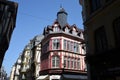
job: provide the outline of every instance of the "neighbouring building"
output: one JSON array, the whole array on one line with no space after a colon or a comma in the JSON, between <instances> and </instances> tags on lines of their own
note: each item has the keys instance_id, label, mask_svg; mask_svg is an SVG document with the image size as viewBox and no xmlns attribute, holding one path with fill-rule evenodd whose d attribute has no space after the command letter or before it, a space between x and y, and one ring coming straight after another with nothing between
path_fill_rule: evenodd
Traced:
<instances>
[{"instance_id":1,"label":"neighbouring building","mask_svg":"<svg viewBox=\"0 0 120 80\"><path fill-rule=\"evenodd\" d=\"M15 65L13 65L12 68L10 75L10 79L8 80L14 80L14 76L15 70Z\"/></svg>"},{"instance_id":2,"label":"neighbouring building","mask_svg":"<svg viewBox=\"0 0 120 80\"><path fill-rule=\"evenodd\" d=\"M33 80L37 80L38 76L39 78L39 74L41 63L40 64L41 60L40 62L41 50L41 40L45 37L42 35L38 35L36 36L31 40L30 41L32 47L31 48L31 55L32 53L31 62L31 68L29 68L28 73L29 71L29 75L32 77L29 77ZM28 80L30 80L29 78Z\"/></svg>"},{"instance_id":3,"label":"neighbouring building","mask_svg":"<svg viewBox=\"0 0 120 80\"><path fill-rule=\"evenodd\" d=\"M49 25L46 27L44 29L43 33L44 37L42 41L41 42L42 48L41 57L40 76L39 75L38 80L87 80L86 69L86 65L84 60L85 56L85 51L84 40L83 33L84 35L84 30L78 28L75 24L73 25L69 25L67 22L67 15L68 15L64 8L60 8L60 10L57 14L57 18L53 24L54 25Z\"/></svg>"},{"instance_id":4,"label":"neighbouring building","mask_svg":"<svg viewBox=\"0 0 120 80\"><path fill-rule=\"evenodd\" d=\"M16 18L17 14L18 4L14 2L6 0L0 0L0 67L1 67L4 57L5 53L9 46L10 41L12 34L13 31L16 25Z\"/></svg>"},{"instance_id":5,"label":"neighbouring building","mask_svg":"<svg viewBox=\"0 0 120 80\"><path fill-rule=\"evenodd\" d=\"M31 40L30 41L25 47L22 53L19 57L17 61L14 66L11 74L12 74L10 78L12 79L10 80L37 80L37 77L39 77L40 65L41 48L41 40L45 37L42 35L38 35L36 36ZM13 75L15 76L12 76Z\"/></svg>"},{"instance_id":6,"label":"neighbouring building","mask_svg":"<svg viewBox=\"0 0 120 80\"><path fill-rule=\"evenodd\" d=\"M21 63L21 56L20 54L19 58L18 58L16 63L15 64L15 68L14 75L14 79L12 80L20 80L20 75Z\"/></svg>"},{"instance_id":7,"label":"neighbouring building","mask_svg":"<svg viewBox=\"0 0 120 80\"><path fill-rule=\"evenodd\" d=\"M8 80L22 80L20 79L20 75L21 63L21 55L20 55L16 62L13 66L10 74L10 79Z\"/></svg>"},{"instance_id":8,"label":"neighbouring building","mask_svg":"<svg viewBox=\"0 0 120 80\"><path fill-rule=\"evenodd\" d=\"M21 58L21 62L20 75L20 80L25 80L31 77L29 76L31 75L27 75L30 74L28 72L31 67L31 56L32 58L31 48L31 46L32 48L31 43L28 43L25 47L22 53ZM30 78L30 80L31 80L31 79Z\"/></svg>"},{"instance_id":9,"label":"neighbouring building","mask_svg":"<svg viewBox=\"0 0 120 80\"><path fill-rule=\"evenodd\" d=\"M120 0L79 0L79 1L82 6L83 11L82 9L83 22L84 26L85 34L86 51L86 60L88 72L88 79L91 80L120 80L120 62L119 64L120 59L119 55L120 51L119 52L120 46Z\"/></svg>"},{"instance_id":10,"label":"neighbouring building","mask_svg":"<svg viewBox=\"0 0 120 80\"><path fill-rule=\"evenodd\" d=\"M0 80L7 80L7 74L3 66L0 68Z\"/></svg>"}]
</instances>

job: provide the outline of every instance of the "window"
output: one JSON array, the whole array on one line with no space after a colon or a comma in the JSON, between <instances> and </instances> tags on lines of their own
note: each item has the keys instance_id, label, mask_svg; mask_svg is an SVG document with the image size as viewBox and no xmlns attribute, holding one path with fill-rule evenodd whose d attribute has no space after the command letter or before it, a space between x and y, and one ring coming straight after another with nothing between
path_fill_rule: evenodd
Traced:
<instances>
[{"instance_id":1,"label":"window","mask_svg":"<svg viewBox=\"0 0 120 80\"><path fill-rule=\"evenodd\" d=\"M80 69L80 59L78 59L77 62L77 69Z\"/></svg>"},{"instance_id":2,"label":"window","mask_svg":"<svg viewBox=\"0 0 120 80\"><path fill-rule=\"evenodd\" d=\"M76 69L77 58L76 60L75 58L74 63L74 68Z\"/></svg>"},{"instance_id":3,"label":"window","mask_svg":"<svg viewBox=\"0 0 120 80\"><path fill-rule=\"evenodd\" d=\"M71 62L71 68L74 68L74 59L72 59Z\"/></svg>"},{"instance_id":4,"label":"window","mask_svg":"<svg viewBox=\"0 0 120 80\"><path fill-rule=\"evenodd\" d=\"M52 59L52 67L54 68L58 68L60 63L59 56L53 56Z\"/></svg>"},{"instance_id":5,"label":"window","mask_svg":"<svg viewBox=\"0 0 120 80\"><path fill-rule=\"evenodd\" d=\"M66 34L67 33L69 33L69 30L67 26L65 29Z\"/></svg>"},{"instance_id":6,"label":"window","mask_svg":"<svg viewBox=\"0 0 120 80\"><path fill-rule=\"evenodd\" d=\"M45 53L49 50L49 41L48 41L43 45L42 52Z\"/></svg>"},{"instance_id":7,"label":"window","mask_svg":"<svg viewBox=\"0 0 120 80\"><path fill-rule=\"evenodd\" d=\"M95 44L96 52L101 52L106 50L108 46L107 45L107 40L105 30L103 25L102 27L98 28L95 32Z\"/></svg>"},{"instance_id":8,"label":"window","mask_svg":"<svg viewBox=\"0 0 120 80\"><path fill-rule=\"evenodd\" d=\"M67 59L68 58L64 57L64 64L63 65L65 69L67 66Z\"/></svg>"},{"instance_id":9,"label":"window","mask_svg":"<svg viewBox=\"0 0 120 80\"><path fill-rule=\"evenodd\" d=\"M120 17L116 19L115 19L113 23L113 26L115 35L116 45L119 46L120 46Z\"/></svg>"},{"instance_id":10,"label":"window","mask_svg":"<svg viewBox=\"0 0 120 80\"><path fill-rule=\"evenodd\" d=\"M72 33L73 35L77 35L76 29L74 27Z\"/></svg>"},{"instance_id":11,"label":"window","mask_svg":"<svg viewBox=\"0 0 120 80\"><path fill-rule=\"evenodd\" d=\"M70 58L68 58L67 65L68 68L70 68Z\"/></svg>"},{"instance_id":12,"label":"window","mask_svg":"<svg viewBox=\"0 0 120 80\"><path fill-rule=\"evenodd\" d=\"M67 50L70 50L70 41L67 41Z\"/></svg>"},{"instance_id":13,"label":"window","mask_svg":"<svg viewBox=\"0 0 120 80\"><path fill-rule=\"evenodd\" d=\"M58 32L60 30L58 26L54 26L54 30L53 28L54 32Z\"/></svg>"},{"instance_id":14,"label":"window","mask_svg":"<svg viewBox=\"0 0 120 80\"><path fill-rule=\"evenodd\" d=\"M71 51L73 51L73 42L71 42Z\"/></svg>"},{"instance_id":15,"label":"window","mask_svg":"<svg viewBox=\"0 0 120 80\"><path fill-rule=\"evenodd\" d=\"M79 44L77 42L76 47L76 51L79 52Z\"/></svg>"},{"instance_id":16,"label":"window","mask_svg":"<svg viewBox=\"0 0 120 80\"><path fill-rule=\"evenodd\" d=\"M60 40L58 39L54 39L53 42L53 49L60 49Z\"/></svg>"},{"instance_id":17,"label":"window","mask_svg":"<svg viewBox=\"0 0 120 80\"><path fill-rule=\"evenodd\" d=\"M77 45L75 41L74 44L74 51L75 53L77 49L76 45Z\"/></svg>"},{"instance_id":18,"label":"window","mask_svg":"<svg viewBox=\"0 0 120 80\"><path fill-rule=\"evenodd\" d=\"M100 2L102 0L89 0L91 5L90 4L91 8L91 12L93 12L98 9L101 5Z\"/></svg>"},{"instance_id":19,"label":"window","mask_svg":"<svg viewBox=\"0 0 120 80\"><path fill-rule=\"evenodd\" d=\"M67 47L66 43L67 45L67 41L65 40L64 40L64 49L65 51Z\"/></svg>"}]
</instances>

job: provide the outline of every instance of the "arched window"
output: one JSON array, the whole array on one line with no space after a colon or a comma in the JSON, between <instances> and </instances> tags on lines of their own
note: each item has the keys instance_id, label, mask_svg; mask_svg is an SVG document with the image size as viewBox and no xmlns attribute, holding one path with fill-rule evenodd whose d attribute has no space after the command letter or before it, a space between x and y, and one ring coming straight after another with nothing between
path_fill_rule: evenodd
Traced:
<instances>
[{"instance_id":1,"label":"arched window","mask_svg":"<svg viewBox=\"0 0 120 80\"><path fill-rule=\"evenodd\" d=\"M54 68L58 68L60 63L60 59L59 56L53 56L52 59L52 67Z\"/></svg>"}]
</instances>

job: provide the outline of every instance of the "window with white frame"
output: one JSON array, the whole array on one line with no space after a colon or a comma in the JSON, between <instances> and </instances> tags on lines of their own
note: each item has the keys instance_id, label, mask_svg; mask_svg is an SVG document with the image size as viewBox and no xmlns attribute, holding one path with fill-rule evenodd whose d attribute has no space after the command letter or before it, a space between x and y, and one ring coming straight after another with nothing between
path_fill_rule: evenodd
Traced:
<instances>
[{"instance_id":1,"label":"window with white frame","mask_svg":"<svg viewBox=\"0 0 120 80\"><path fill-rule=\"evenodd\" d=\"M68 58L67 63L67 67L70 68L70 58Z\"/></svg>"},{"instance_id":2,"label":"window with white frame","mask_svg":"<svg viewBox=\"0 0 120 80\"><path fill-rule=\"evenodd\" d=\"M67 48L67 42L64 38L64 50L68 49Z\"/></svg>"},{"instance_id":3,"label":"window with white frame","mask_svg":"<svg viewBox=\"0 0 120 80\"><path fill-rule=\"evenodd\" d=\"M52 67L54 68L58 68L60 63L60 61L59 56L53 56L52 59Z\"/></svg>"},{"instance_id":4,"label":"window with white frame","mask_svg":"<svg viewBox=\"0 0 120 80\"><path fill-rule=\"evenodd\" d=\"M74 59L74 69L76 69L76 67L77 59Z\"/></svg>"},{"instance_id":5,"label":"window with white frame","mask_svg":"<svg viewBox=\"0 0 120 80\"><path fill-rule=\"evenodd\" d=\"M78 51L77 50L77 46L76 48L77 45L75 41L74 43L74 52Z\"/></svg>"},{"instance_id":6,"label":"window with white frame","mask_svg":"<svg viewBox=\"0 0 120 80\"><path fill-rule=\"evenodd\" d=\"M77 42L76 47L76 52L79 52L79 44Z\"/></svg>"},{"instance_id":7,"label":"window with white frame","mask_svg":"<svg viewBox=\"0 0 120 80\"><path fill-rule=\"evenodd\" d=\"M60 49L60 39L53 39L53 49Z\"/></svg>"},{"instance_id":8,"label":"window with white frame","mask_svg":"<svg viewBox=\"0 0 120 80\"><path fill-rule=\"evenodd\" d=\"M74 59L72 59L71 62L71 67L73 70L74 66Z\"/></svg>"},{"instance_id":9,"label":"window with white frame","mask_svg":"<svg viewBox=\"0 0 120 80\"><path fill-rule=\"evenodd\" d=\"M77 62L77 69L80 69L80 59L78 59Z\"/></svg>"}]
</instances>

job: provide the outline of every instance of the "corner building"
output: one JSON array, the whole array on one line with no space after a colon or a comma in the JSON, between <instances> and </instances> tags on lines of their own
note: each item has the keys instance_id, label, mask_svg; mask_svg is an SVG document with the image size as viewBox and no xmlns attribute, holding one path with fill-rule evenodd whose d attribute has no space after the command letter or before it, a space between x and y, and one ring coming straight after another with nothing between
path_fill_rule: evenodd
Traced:
<instances>
[{"instance_id":1,"label":"corner building","mask_svg":"<svg viewBox=\"0 0 120 80\"><path fill-rule=\"evenodd\" d=\"M120 51L120 0L79 0L81 5L82 5L83 10L82 13L84 25L85 35L86 48L87 48L86 58L88 74L88 79L91 80L120 80L120 59L119 55Z\"/></svg>"},{"instance_id":2,"label":"corner building","mask_svg":"<svg viewBox=\"0 0 120 80\"><path fill-rule=\"evenodd\" d=\"M86 67L84 59L85 57L85 50L83 34L84 32L83 30L78 28L75 24L71 26L67 23L67 15L68 15L66 11L62 8L61 8L59 12L57 14L57 18L53 24L53 25L45 27L43 32L44 38L41 42L42 46L41 58L41 62L40 77L39 75L38 80L85 80L87 79L86 72Z\"/></svg>"}]
</instances>

